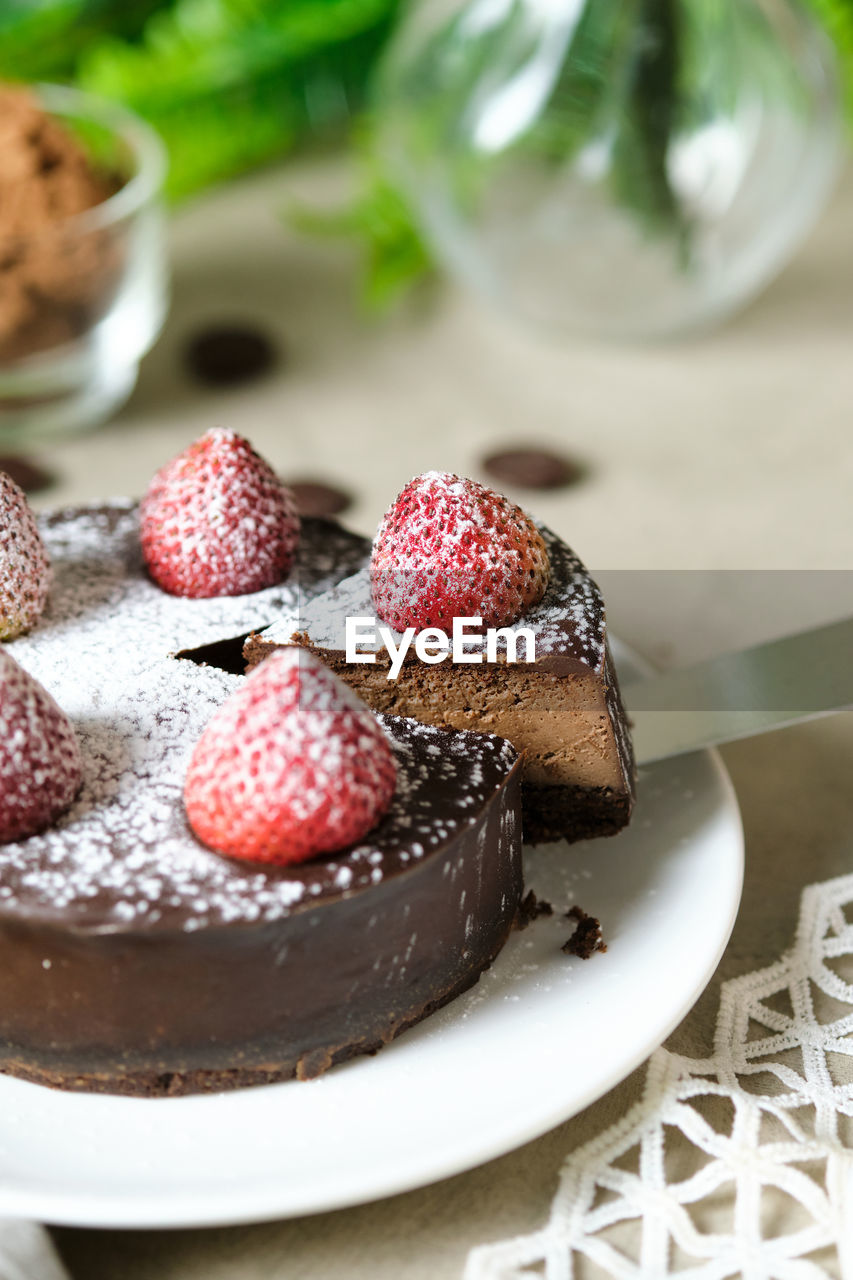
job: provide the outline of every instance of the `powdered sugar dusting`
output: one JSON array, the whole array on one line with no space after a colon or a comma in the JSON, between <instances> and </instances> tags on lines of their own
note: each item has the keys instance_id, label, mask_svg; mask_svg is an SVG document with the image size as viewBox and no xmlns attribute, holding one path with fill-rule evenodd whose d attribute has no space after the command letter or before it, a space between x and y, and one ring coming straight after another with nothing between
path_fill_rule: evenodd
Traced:
<instances>
[{"instance_id":1,"label":"powdered sugar dusting","mask_svg":"<svg viewBox=\"0 0 853 1280\"><path fill-rule=\"evenodd\" d=\"M0 840L9 840L30 834L46 826L71 803L81 783L80 752L74 731L66 716L46 691L4 651L0 649Z\"/></svg>"},{"instance_id":2,"label":"powdered sugar dusting","mask_svg":"<svg viewBox=\"0 0 853 1280\"><path fill-rule=\"evenodd\" d=\"M371 567L372 600L377 614L400 632L408 628L447 627L454 617L481 616L486 626L502 626L513 622L542 597L549 579L550 569L546 548L534 523L523 510L493 490L477 482L448 473L431 471L420 475L404 487L380 523L372 548Z\"/></svg>"},{"instance_id":3,"label":"powdered sugar dusting","mask_svg":"<svg viewBox=\"0 0 853 1280\"><path fill-rule=\"evenodd\" d=\"M320 853L343 848L368 834L388 806L395 787L395 765L388 741L367 707L327 669L304 650L280 649L255 670L214 716L193 753L184 790L187 813L192 829L210 847L237 857L282 863L299 862Z\"/></svg>"},{"instance_id":4,"label":"powdered sugar dusting","mask_svg":"<svg viewBox=\"0 0 853 1280\"><path fill-rule=\"evenodd\" d=\"M81 745L84 785L73 805L50 831L0 848L0 913L54 917L106 931L138 926L197 930L211 924L279 918L330 893L356 892L370 884L375 870L386 876L434 850L446 834L474 817L512 766L514 752L499 740L475 735L452 735L406 722L386 726L393 734L399 782L390 810L371 839L341 856L283 871L228 860L204 848L188 829L182 801L183 780L190 755L212 714L241 683L241 677L169 656L176 650L244 633L282 610L298 610L299 594L325 590L344 566L354 567L366 544L323 522L305 522L298 575L280 586L247 596L191 600L167 595L149 580L141 564L136 509L121 502L104 510L58 513L44 519L43 534L55 568L55 584L42 621L34 632L11 643L7 651L53 695L72 720ZM479 779L464 787L455 779L473 757L483 761ZM424 766L414 741L439 744L442 753ZM435 786L446 785L447 794L436 821ZM378 868L367 860L379 847L384 858Z\"/></svg>"},{"instance_id":5,"label":"powdered sugar dusting","mask_svg":"<svg viewBox=\"0 0 853 1280\"><path fill-rule=\"evenodd\" d=\"M143 552L151 574L164 589L184 597L214 597L241 595L280 582L292 566L298 541L300 524L293 496L244 438L229 430L214 427L156 474L141 505L141 539Z\"/></svg>"},{"instance_id":6,"label":"powdered sugar dusting","mask_svg":"<svg viewBox=\"0 0 853 1280\"><path fill-rule=\"evenodd\" d=\"M606 649L606 631L604 607L599 589L576 554L544 525L538 525L551 561L551 582L541 601L530 607L514 625L531 627L535 632L537 661L556 656L568 656L598 672L603 672ZM282 615L260 638L266 643L288 644L296 632L305 632L316 647L339 651L345 650L345 625L347 617L373 616L369 563L366 555L362 567L354 574L328 590L302 602L300 607L283 610ZM468 652L485 652L485 642L475 637L465 642ZM374 644L360 643L358 647L365 652L382 648L382 640L377 636ZM498 635L497 651L499 655L506 653L506 639ZM400 633L395 632L395 642L399 643Z\"/></svg>"}]
</instances>

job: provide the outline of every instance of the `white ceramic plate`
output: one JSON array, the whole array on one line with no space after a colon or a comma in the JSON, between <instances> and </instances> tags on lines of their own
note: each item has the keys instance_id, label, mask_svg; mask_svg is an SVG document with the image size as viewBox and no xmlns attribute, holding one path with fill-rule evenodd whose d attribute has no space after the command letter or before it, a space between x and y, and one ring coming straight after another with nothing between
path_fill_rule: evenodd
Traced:
<instances>
[{"instance_id":1,"label":"white ceramic plate","mask_svg":"<svg viewBox=\"0 0 853 1280\"><path fill-rule=\"evenodd\" d=\"M555 845L528 852L527 883L562 911L573 901L600 918L609 950L584 962L559 950L573 926L558 916L540 919L510 940L496 963L475 988L371 1058L352 1061L312 1083L289 1083L209 1097L145 1100L67 1094L0 1077L0 1214L75 1225L157 1227L238 1223L328 1210L400 1192L467 1169L531 1140L591 1103L634 1069L672 1030L708 982L728 939L741 893L744 840L732 786L714 752L662 763L641 772L637 811L630 828L614 839L573 846Z\"/></svg>"}]
</instances>

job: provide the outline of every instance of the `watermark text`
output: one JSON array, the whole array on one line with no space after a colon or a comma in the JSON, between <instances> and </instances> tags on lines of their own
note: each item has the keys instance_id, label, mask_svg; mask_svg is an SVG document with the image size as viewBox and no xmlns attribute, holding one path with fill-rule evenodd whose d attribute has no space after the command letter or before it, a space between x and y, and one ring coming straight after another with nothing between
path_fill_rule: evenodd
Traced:
<instances>
[{"instance_id":1,"label":"watermark text","mask_svg":"<svg viewBox=\"0 0 853 1280\"><path fill-rule=\"evenodd\" d=\"M346 662L371 664L377 661L377 647L380 641L391 660L387 679L396 679L412 646L418 659L428 664L435 664L449 659L456 664L472 664L498 661L498 651L505 646L505 659L509 664L520 661L535 663L535 633L531 627L482 628L482 617L454 617L451 636L438 627L428 627L418 631L413 627L407 628L397 640L397 634L388 626L379 623L372 615L346 617L345 627ZM485 651L465 646L485 637ZM519 643L524 642L524 658L519 658ZM372 647L359 649L359 645Z\"/></svg>"}]
</instances>

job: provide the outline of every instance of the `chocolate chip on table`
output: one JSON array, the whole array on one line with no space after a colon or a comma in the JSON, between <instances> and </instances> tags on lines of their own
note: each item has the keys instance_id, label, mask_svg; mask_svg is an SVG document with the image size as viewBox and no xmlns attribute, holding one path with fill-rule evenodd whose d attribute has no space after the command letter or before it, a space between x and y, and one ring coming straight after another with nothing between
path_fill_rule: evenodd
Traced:
<instances>
[{"instance_id":1,"label":"chocolate chip on table","mask_svg":"<svg viewBox=\"0 0 853 1280\"><path fill-rule=\"evenodd\" d=\"M0 455L0 471L4 472L26 492L31 493L39 492L49 488L57 482L57 477L26 456L18 455Z\"/></svg>"},{"instance_id":2,"label":"chocolate chip on table","mask_svg":"<svg viewBox=\"0 0 853 1280\"><path fill-rule=\"evenodd\" d=\"M304 516L329 516L339 514L352 505L352 497L343 490L324 482L309 479L290 481L284 478L284 482L294 495L300 514Z\"/></svg>"},{"instance_id":3,"label":"chocolate chip on table","mask_svg":"<svg viewBox=\"0 0 853 1280\"><path fill-rule=\"evenodd\" d=\"M257 378L268 372L280 357L273 342L261 331L249 326L219 325L205 328L189 339L185 349L185 360L190 373L198 380L209 385L220 386L234 385Z\"/></svg>"},{"instance_id":4,"label":"chocolate chip on table","mask_svg":"<svg viewBox=\"0 0 853 1280\"><path fill-rule=\"evenodd\" d=\"M568 486L578 481L584 475L584 469L579 463L549 450L534 448L517 448L499 451L489 455L482 460L483 469L492 477L504 483L524 488L545 490Z\"/></svg>"}]
</instances>

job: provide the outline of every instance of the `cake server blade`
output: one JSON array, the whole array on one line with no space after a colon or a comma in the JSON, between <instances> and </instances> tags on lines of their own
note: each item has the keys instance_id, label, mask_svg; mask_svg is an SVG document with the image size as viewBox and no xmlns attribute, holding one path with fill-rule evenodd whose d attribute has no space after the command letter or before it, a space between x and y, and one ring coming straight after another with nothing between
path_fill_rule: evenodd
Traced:
<instances>
[{"instance_id":1,"label":"cake server blade","mask_svg":"<svg viewBox=\"0 0 853 1280\"><path fill-rule=\"evenodd\" d=\"M625 684L623 692L632 728L636 756L639 765L745 737L853 707L853 617L738 651L724 653L705 662Z\"/></svg>"}]
</instances>

